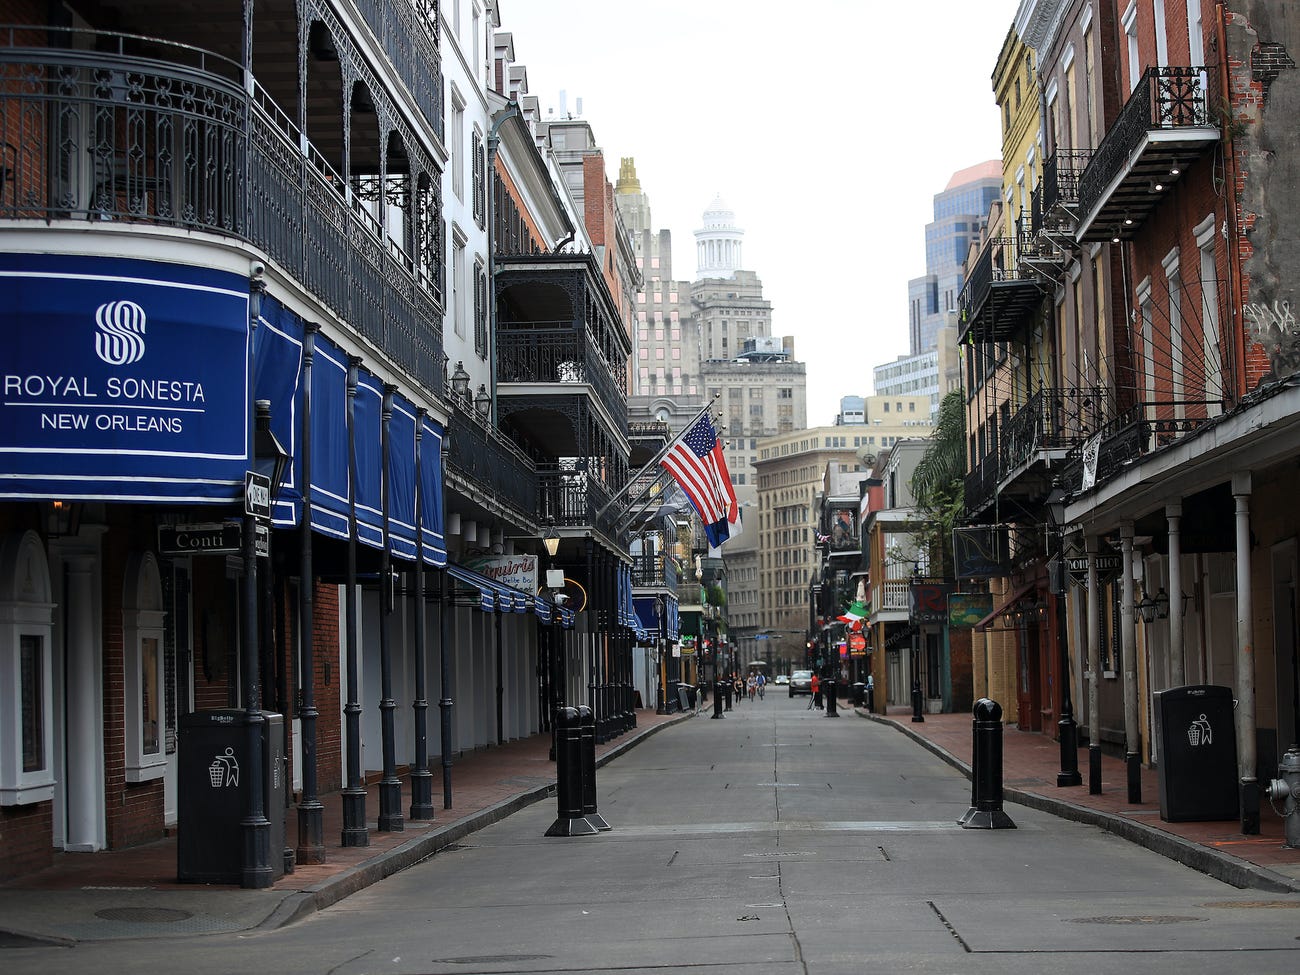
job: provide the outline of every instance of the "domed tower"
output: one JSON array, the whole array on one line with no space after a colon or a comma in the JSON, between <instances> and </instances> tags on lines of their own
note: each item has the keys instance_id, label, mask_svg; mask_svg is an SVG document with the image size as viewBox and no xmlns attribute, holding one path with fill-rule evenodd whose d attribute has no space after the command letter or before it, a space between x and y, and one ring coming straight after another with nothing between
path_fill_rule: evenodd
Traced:
<instances>
[{"instance_id":1,"label":"domed tower","mask_svg":"<svg viewBox=\"0 0 1300 975\"><path fill-rule=\"evenodd\" d=\"M694 232L697 244L697 280L703 278L732 278L736 271L743 267L742 247L744 231L736 226L734 213L718 195L704 213L704 227Z\"/></svg>"}]
</instances>

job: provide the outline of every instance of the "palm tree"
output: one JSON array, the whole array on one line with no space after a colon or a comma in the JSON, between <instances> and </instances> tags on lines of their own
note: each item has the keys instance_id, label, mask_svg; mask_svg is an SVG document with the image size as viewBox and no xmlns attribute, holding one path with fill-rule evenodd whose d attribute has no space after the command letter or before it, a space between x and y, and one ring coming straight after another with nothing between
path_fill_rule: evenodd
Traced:
<instances>
[{"instance_id":1,"label":"palm tree","mask_svg":"<svg viewBox=\"0 0 1300 975\"><path fill-rule=\"evenodd\" d=\"M966 470L965 439L965 404L960 390L953 390L941 402L936 424L926 450L913 472L911 486L921 523L913 526L918 542L931 556L931 561L947 578L952 572L952 530L961 520L964 510L964 482Z\"/></svg>"}]
</instances>

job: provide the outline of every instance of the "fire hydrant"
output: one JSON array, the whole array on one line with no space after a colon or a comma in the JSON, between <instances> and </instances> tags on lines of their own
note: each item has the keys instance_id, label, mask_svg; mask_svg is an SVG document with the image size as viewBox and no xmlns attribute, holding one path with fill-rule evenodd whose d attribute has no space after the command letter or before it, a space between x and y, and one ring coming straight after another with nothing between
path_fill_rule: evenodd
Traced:
<instances>
[{"instance_id":1,"label":"fire hydrant","mask_svg":"<svg viewBox=\"0 0 1300 975\"><path fill-rule=\"evenodd\" d=\"M1279 768L1280 778L1274 779L1268 784L1266 791L1271 803L1285 799L1283 809L1278 813L1284 818L1285 847L1295 849L1300 848L1300 746L1292 745L1282 758Z\"/></svg>"}]
</instances>

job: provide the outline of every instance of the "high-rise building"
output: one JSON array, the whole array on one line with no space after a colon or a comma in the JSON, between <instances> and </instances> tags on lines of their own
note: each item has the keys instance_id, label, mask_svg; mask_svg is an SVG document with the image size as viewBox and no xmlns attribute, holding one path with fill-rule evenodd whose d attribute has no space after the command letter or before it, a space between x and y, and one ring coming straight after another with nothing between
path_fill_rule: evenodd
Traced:
<instances>
[{"instance_id":1,"label":"high-rise building","mask_svg":"<svg viewBox=\"0 0 1300 975\"><path fill-rule=\"evenodd\" d=\"M963 266L971 244L978 243L991 206L1000 196L1002 177L1001 160L992 160L955 172L943 191L934 196L933 219L925 228L925 274L908 282L910 354L916 355L937 347L939 329L946 323L948 314L956 311L964 280Z\"/></svg>"}]
</instances>

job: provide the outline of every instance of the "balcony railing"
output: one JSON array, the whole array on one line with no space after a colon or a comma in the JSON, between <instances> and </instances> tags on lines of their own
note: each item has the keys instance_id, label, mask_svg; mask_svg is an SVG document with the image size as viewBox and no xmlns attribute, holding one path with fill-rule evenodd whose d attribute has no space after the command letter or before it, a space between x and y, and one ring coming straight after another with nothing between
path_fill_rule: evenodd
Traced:
<instances>
[{"instance_id":1,"label":"balcony railing","mask_svg":"<svg viewBox=\"0 0 1300 975\"><path fill-rule=\"evenodd\" d=\"M1081 241L1131 237L1191 159L1218 138L1214 122L1207 107L1206 72L1197 67L1154 67L1147 69L1079 179L1078 208Z\"/></svg>"},{"instance_id":2,"label":"balcony railing","mask_svg":"<svg viewBox=\"0 0 1300 975\"><path fill-rule=\"evenodd\" d=\"M1042 209L1046 215L1056 206L1075 207L1078 203L1080 178L1093 156L1092 150L1061 150L1045 159L1042 180Z\"/></svg>"},{"instance_id":3,"label":"balcony railing","mask_svg":"<svg viewBox=\"0 0 1300 975\"><path fill-rule=\"evenodd\" d=\"M447 466L447 478L450 483L482 499L482 503L496 509L494 513L528 530L540 524L539 484L536 466L494 428L480 419L471 407L457 410L452 422L449 440L451 448Z\"/></svg>"},{"instance_id":4,"label":"balcony railing","mask_svg":"<svg viewBox=\"0 0 1300 975\"><path fill-rule=\"evenodd\" d=\"M1037 254L1037 239L1028 233L1011 237L990 238L971 271L959 299L963 343L969 338L979 342L1005 341L1015 336L1027 322L1041 302L1040 276L1027 259Z\"/></svg>"},{"instance_id":5,"label":"balcony railing","mask_svg":"<svg viewBox=\"0 0 1300 975\"><path fill-rule=\"evenodd\" d=\"M1067 451L1098 432L1102 428L1105 418L1105 391L1099 387L1086 388L1047 389L1036 391L1003 427L1001 433L999 479L1023 467L1041 453L1051 451Z\"/></svg>"},{"instance_id":6,"label":"balcony railing","mask_svg":"<svg viewBox=\"0 0 1300 975\"><path fill-rule=\"evenodd\" d=\"M575 328L570 322L543 321L525 323L499 322L498 349L500 382L563 385L589 384L616 422L626 428L626 376L621 369L616 375L588 330Z\"/></svg>"},{"instance_id":7,"label":"balcony railing","mask_svg":"<svg viewBox=\"0 0 1300 975\"><path fill-rule=\"evenodd\" d=\"M639 587L647 587L664 588L676 590L679 581L675 561L665 553L650 553L632 554L632 569L633 585Z\"/></svg>"},{"instance_id":8,"label":"balcony railing","mask_svg":"<svg viewBox=\"0 0 1300 975\"><path fill-rule=\"evenodd\" d=\"M553 519L557 526L571 528L586 527L612 533L619 513L617 505L612 505L597 519L596 514L614 497L610 486L585 470L565 465L538 465L539 515L543 520Z\"/></svg>"},{"instance_id":9,"label":"balcony railing","mask_svg":"<svg viewBox=\"0 0 1300 975\"><path fill-rule=\"evenodd\" d=\"M1147 454L1165 447L1193 433L1222 413L1225 404L1218 400L1200 401L1161 401L1139 402L1117 417L1102 425L1090 451L1088 442L1079 443L1070 451L1066 476L1067 483L1076 490L1087 480L1087 486L1102 484L1129 464Z\"/></svg>"},{"instance_id":10,"label":"balcony railing","mask_svg":"<svg viewBox=\"0 0 1300 975\"><path fill-rule=\"evenodd\" d=\"M910 592L911 582L909 578L901 579L887 579L872 587L872 609L877 612L907 612L910 608Z\"/></svg>"},{"instance_id":11,"label":"balcony railing","mask_svg":"<svg viewBox=\"0 0 1300 975\"><path fill-rule=\"evenodd\" d=\"M153 225L234 237L259 246L426 389L438 395L443 390L440 291L441 213L436 181L415 200L420 229L413 239L413 256L384 236L377 222L353 201L343 180L315 153L290 120L257 87L250 102L238 64L199 49L140 36L94 31L60 31L69 47L46 47L49 28L0 28L0 219Z\"/></svg>"},{"instance_id":12,"label":"balcony railing","mask_svg":"<svg viewBox=\"0 0 1300 975\"><path fill-rule=\"evenodd\" d=\"M979 458L971 469L966 475L964 483L964 499L966 511L974 515L991 503L995 496L998 482L999 465L997 450L992 450Z\"/></svg>"},{"instance_id":13,"label":"balcony railing","mask_svg":"<svg viewBox=\"0 0 1300 975\"><path fill-rule=\"evenodd\" d=\"M441 93L438 17L438 4L433 0L356 0L356 4L366 22L379 40L398 75L441 137L444 133Z\"/></svg>"}]
</instances>

